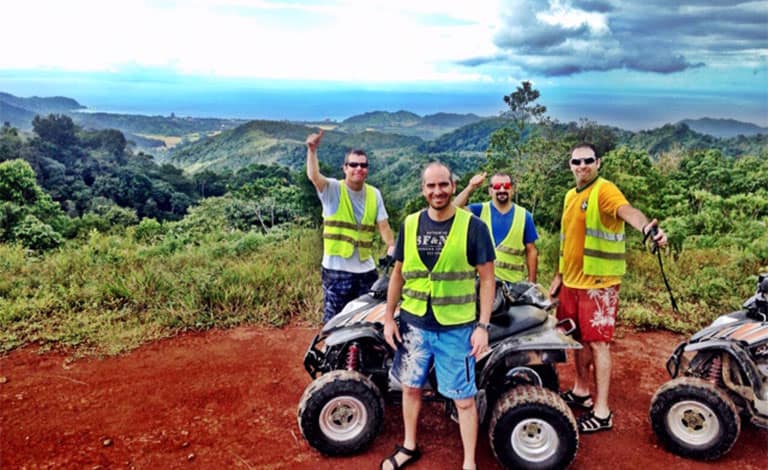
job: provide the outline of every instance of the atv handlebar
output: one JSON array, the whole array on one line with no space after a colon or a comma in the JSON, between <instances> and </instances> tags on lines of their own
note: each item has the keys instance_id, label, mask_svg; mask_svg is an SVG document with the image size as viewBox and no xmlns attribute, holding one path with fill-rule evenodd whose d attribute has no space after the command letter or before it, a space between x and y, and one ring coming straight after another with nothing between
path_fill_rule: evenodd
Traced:
<instances>
[{"instance_id":1,"label":"atv handlebar","mask_svg":"<svg viewBox=\"0 0 768 470\"><path fill-rule=\"evenodd\" d=\"M384 270L388 269L389 268L394 265L395 260L393 256L392 256L388 254L386 255L381 257L378 261L378 265L379 269Z\"/></svg>"}]
</instances>

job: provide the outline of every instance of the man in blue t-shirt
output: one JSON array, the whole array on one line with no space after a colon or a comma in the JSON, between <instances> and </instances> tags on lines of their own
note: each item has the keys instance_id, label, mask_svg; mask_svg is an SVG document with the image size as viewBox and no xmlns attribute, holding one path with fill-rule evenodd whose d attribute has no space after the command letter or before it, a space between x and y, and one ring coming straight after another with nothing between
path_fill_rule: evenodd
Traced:
<instances>
[{"instance_id":1,"label":"man in blue t-shirt","mask_svg":"<svg viewBox=\"0 0 768 470\"><path fill-rule=\"evenodd\" d=\"M527 281L536 282L537 276L538 254L535 242L538 238L532 215L523 207L513 203L514 185L510 176L504 173L496 173L491 178L489 188L490 202L470 204L468 208L472 213L489 223L497 257L496 266L496 276L505 281L516 282L525 279L524 272L527 267ZM465 207L472 191L482 186L487 174L483 172L472 177L467 187L455 197L454 204L458 207Z\"/></svg>"}]
</instances>

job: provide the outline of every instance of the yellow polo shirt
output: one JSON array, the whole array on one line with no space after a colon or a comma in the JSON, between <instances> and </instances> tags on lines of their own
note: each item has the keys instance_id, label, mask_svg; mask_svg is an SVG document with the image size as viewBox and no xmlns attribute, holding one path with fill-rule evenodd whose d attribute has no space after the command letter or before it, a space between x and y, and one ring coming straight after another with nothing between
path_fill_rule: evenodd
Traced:
<instances>
[{"instance_id":1,"label":"yellow polo shirt","mask_svg":"<svg viewBox=\"0 0 768 470\"><path fill-rule=\"evenodd\" d=\"M621 283L621 276L590 276L583 273L583 257L586 232L586 213L587 205L591 192L595 186L593 182L581 191L571 190L565 195L564 210L561 222L565 239L562 246L564 262L564 268L562 274L563 283L568 287L581 289L600 288L607 287ZM620 228L621 221L617 214L619 207L629 204L622 192L611 181L605 181L601 186L598 198L601 220L606 227L616 230Z\"/></svg>"}]
</instances>

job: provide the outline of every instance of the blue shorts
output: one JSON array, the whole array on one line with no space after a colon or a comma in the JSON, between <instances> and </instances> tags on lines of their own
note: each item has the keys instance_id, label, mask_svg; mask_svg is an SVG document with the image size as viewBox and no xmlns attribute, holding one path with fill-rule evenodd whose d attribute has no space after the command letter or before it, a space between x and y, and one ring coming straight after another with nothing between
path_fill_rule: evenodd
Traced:
<instances>
[{"instance_id":1,"label":"blue shorts","mask_svg":"<svg viewBox=\"0 0 768 470\"><path fill-rule=\"evenodd\" d=\"M471 398L477 394L475 379L475 359L471 354L471 336L474 329L473 325L437 331L423 329L401 322L400 333L403 342L398 345L391 371L391 376L403 385L415 388L421 388L427 380L431 365L434 361L439 393L448 398L455 400Z\"/></svg>"}]
</instances>

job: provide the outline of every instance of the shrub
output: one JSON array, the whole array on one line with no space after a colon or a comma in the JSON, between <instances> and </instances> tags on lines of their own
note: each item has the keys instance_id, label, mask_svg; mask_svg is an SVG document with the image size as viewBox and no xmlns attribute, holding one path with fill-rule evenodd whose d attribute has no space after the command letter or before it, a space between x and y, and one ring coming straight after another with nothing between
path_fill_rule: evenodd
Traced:
<instances>
[{"instance_id":1,"label":"shrub","mask_svg":"<svg viewBox=\"0 0 768 470\"><path fill-rule=\"evenodd\" d=\"M12 231L13 238L29 249L38 250L47 250L59 247L64 238L49 225L42 222L33 215L28 215Z\"/></svg>"}]
</instances>

